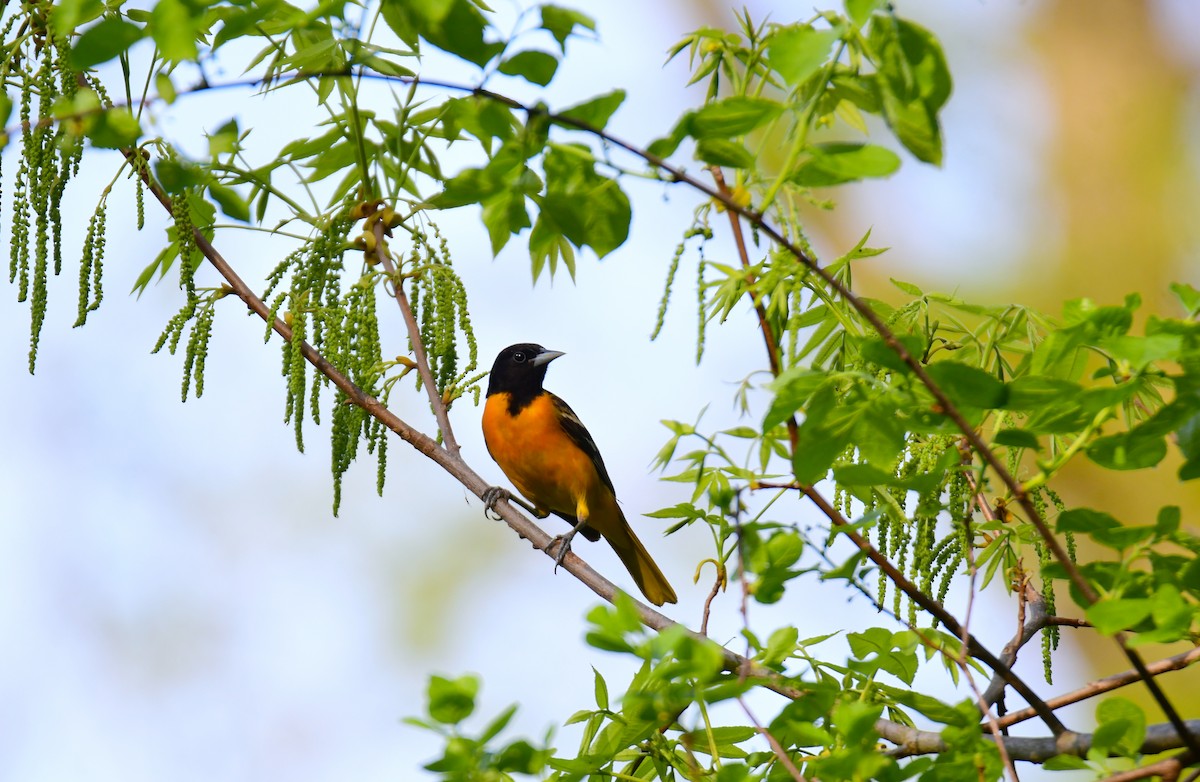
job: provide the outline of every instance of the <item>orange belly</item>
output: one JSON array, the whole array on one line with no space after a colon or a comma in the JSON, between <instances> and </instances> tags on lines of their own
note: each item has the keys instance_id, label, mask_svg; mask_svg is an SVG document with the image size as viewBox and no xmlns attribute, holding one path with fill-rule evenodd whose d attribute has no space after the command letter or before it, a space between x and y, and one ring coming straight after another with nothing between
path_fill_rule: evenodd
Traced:
<instances>
[{"instance_id":1,"label":"orange belly","mask_svg":"<svg viewBox=\"0 0 1200 782\"><path fill-rule=\"evenodd\" d=\"M508 413L509 397L508 393L497 393L487 399L483 415L483 427L486 445L491 455L514 486L541 511L551 511L575 518L589 518L589 508L603 503L598 490L604 488L590 458L574 444L559 423L554 406L548 397L538 397L514 416Z\"/></svg>"}]
</instances>

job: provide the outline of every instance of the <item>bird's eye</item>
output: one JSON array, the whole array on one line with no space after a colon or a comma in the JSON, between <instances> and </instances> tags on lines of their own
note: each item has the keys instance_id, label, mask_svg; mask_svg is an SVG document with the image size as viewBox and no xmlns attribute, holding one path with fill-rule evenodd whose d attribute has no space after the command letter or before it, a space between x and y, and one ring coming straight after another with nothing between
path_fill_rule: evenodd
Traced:
<instances>
[{"instance_id":1,"label":"bird's eye","mask_svg":"<svg viewBox=\"0 0 1200 782\"><path fill-rule=\"evenodd\" d=\"M524 363L526 359L525 353L519 351L513 354L513 361L516 363Z\"/></svg>"}]
</instances>

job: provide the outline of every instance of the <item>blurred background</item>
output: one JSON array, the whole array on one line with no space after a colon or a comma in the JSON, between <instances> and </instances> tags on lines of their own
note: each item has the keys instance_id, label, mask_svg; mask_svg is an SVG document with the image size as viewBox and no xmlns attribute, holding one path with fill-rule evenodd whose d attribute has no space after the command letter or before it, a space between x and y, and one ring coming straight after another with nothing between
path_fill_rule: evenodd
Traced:
<instances>
[{"instance_id":1,"label":"blurred background","mask_svg":"<svg viewBox=\"0 0 1200 782\"><path fill-rule=\"evenodd\" d=\"M627 660L590 649L582 640L593 595L483 513L479 501L396 439L384 498L375 496L373 463L358 464L348 477L340 517L332 517L327 430L309 425L304 455L284 424L278 339L264 346L260 321L220 307L203 398L179 402L181 358L148 353L179 301L173 282L152 287L138 300L124 293L164 242L159 215L139 234L119 196L110 207L105 303L85 329L75 330L74 273L55 280L35 378L26 372L27 310L8 287L0 299L0 408L6 410L0 449L0 780L382 780L418 778L439 747L400 718L421 714L427 676L478 673L482 718L520 701L510 732L539 738L591 699L593 665L619 689L633 671ZM988 303L1021 302L1050 309L1081 295L1107 303L1140 291L1149 311L1173 311L1165 288L1174 279L1199 284L1200 5L1184 0L1011 3L900 0L897 11L933 29L945 48L957 84L944 114L945 167L935 170L911 160L890 180L842 188L837 211L810 214L808 229L822 255L836 258L872 227L872 244L892 250L860 266L857 281L869 294L888 298L890 276ZM697 627L711 569L694 585L695 563L710 551L706 532L690 529L664 541L661 523L638 515L688 498L685 486L660 482L648 465L668 435L659 419L694 420L703 406L708 429L738 421L731 395L741 379L764 365L750 312L711 332L704 361L695 365L694 254L687 255L663 336L648 342L668 263L697 201L683 189L628 180L624 185L635 204L631 239L603 262L581 257L575 284L566 275L531 286L525 245L518 239L495 261L473 214L452 213L440 221L469 292L484 367L508 343L533 340L569 354L553 365L547 386L570 401L598 440L627 513L681 596L668 615ZM732 26L739 2L575 2L598 20L599 44L576 40L547 100L556 107L621 86L630 96L609 127L621 137L646 144L698 100L682 59L663 66L667 47L699 25ZM1095 484L1084 469L1067 476L1068 502L1085 502L1132 522L1146 522L1162 503L1194 507L1194 488L1182 495L1168 463L1153 471ZM750 608L752 626L799 620L807 636L888 623L862 597L801 579L778 606ZM195 140L236 113L260 138L312 108L226 93L186 99L159 116L158 134ZM1077 649L1067 634L1053 692L1126 668L1106 644ZM79 248L98 191L119 166L113 157L96 159L68 194L69 254ZM226 231L216 243L247 280L258 280L278 260L260 240ZM467 461L490 480L502 481L478 436L479 410L464 399L451 412ZM1013 632L1012 607L997 599L984 602L973 627L997 649ZM715 602L712 636L730 642L741 627L733 592ZM748 2L753 18L784 22L812 13L808 4ZM581 543L576 552L623 585L628 579L610 550ZM418 395L396 395L395 412L429 430L427 408ZM1200 689L1194 671L1169 680L1183 704ZM1037 682L1040 656L1029 647L1019 670ZM780 518L817 522L800 504L779 510ZM16 149L4 151L4 186L10 194ZM405 343L397 321L384 323L396 353ZM578 734L558 729L558 745L572 752ZM1068 714L1074 727L1085 727L1093 706ZM718 240L706 252L718 262L730 247Z\"/></svg>"}]
</instances>

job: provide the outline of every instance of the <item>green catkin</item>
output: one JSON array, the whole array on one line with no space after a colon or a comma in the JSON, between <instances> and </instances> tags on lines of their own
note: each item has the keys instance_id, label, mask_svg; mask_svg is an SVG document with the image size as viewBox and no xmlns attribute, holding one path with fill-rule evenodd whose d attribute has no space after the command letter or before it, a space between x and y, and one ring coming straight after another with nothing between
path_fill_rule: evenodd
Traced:
<instances>
[{"instance_id":1,"label":"green catkin","mask_svg":"<svg viewBox=\"0 0 1200 782\"><path fill-rule=\"evenodd\" d=\"M27 301L29 286L29 213L31 200L29 190L30 171L38 154L34 148L34 132L31 121L32 106L31 102L34 86L31 75L26 73L22 87L20 118L22 126L22 152L14 184L14 210L10 246L10 283L16 280L18 285L17 301L22 302Z\"/></svg>"},{"instance_id":2,"label":"green catkin","mask_svg":"<svg viewBox=\"0 0 1200 782\"><path fill-rule=\"evenodd\" d=\"M77 319L72 327L80 327L84 325L89 313L98 309L103 298L102 279L103 260L105 245L106 201L103 196L90 220L82 251L79 276L79 294Z\"/></svg>"},{"instance_id":3,"label":"green catkin","mask_svg":"<svg viewBox=\"0 0 1200 782\"><path fill-rule=\"evenodd\" d=\"M198 400L203 395L204 381L204 371L212 324L215 313L212 298L197 309L194 319L191 332L186 346L181 391L181 401L186 402L190 386L194 381L195 395Z\"/></svg>"},{"instance_id":4,"label":"green catkin","mask_svg":"<svg viewBox=\"0 0 1200 782\"><path fill-rule=\"evenodd\" d=\"M307 317L305 312L296 306L300 303L297 297L293 297L292 318L292 339L285 343L285 374L288 378L288 394L285 421L293 424L298 452L304 453L303 430L305 399L305 361L302 350L307 328Z\"/></svg>"},{"instance_id":5,"label":"green catkin","mask_svg":"<svg viewBox=\"0 0 1200 782\"><path fill-rule=\"evenodd\" d=\"M1057 649L1060 641L1060 628L1056 626L1048 626L1042 629L1041 641L1044 677L1047 683L1053 684L1052 652ZM1032 493L1031 498L1036 510L1044 519L1047 515L1047 501L1048 497L1061 512L1062 506L1061 498L1048 487L1043 487L1040 491ZM1044 601L1046 613L1052 616L1056 614L1056 598L1053 579L1043 577L1041 593ZM1035 546L1038 555L1040 570L1044 570L1053 560L1052 553L1047 545L1039 538ZM1068 532L1069 555L1074 561L1074 539Z\"/></svg>"},{"instance_id":6,"label":"green catkin","mask_svg":"<svg viewBox=\"0 0 1200 782\"><path fill-rule=\"evenodd\" d=\"M388 444L387 429L377 420L373 419L373 440L377 461L376 487L378 496L382 497L386 481L387 453Z\"/></svg>"},{"instance_id":7,"label":"green catkin","mask_svg":"<svg viewBox=\"0 0 1200 782\"><path fill-rule=\"evenodd\" d=\"M172 200L172 214L175 225L175 235L179 254L180 284L185 291L187 304L193 311L198 301L194 277L193 255L197 252L191 214L186 195L177 195Z\"/></svg>"},{"instance_id":8,"label":"green catkin","mask_svg":"<svg viewBox=\"0 0 1200 782\"><path fill-rule=\"evenodd\" d=\"M679 242L674 252L669 266L663 293L661 297L654 327L650 336L651 341L656 340L664 325L673 284L681 259L685 251L686 239Z\"/></svg>"}]
</instances>

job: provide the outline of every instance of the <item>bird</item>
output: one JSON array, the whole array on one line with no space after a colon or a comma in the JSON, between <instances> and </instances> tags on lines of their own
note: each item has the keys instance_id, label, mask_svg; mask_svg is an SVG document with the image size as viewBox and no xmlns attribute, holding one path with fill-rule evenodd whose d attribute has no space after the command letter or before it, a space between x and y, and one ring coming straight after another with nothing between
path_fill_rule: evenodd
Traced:
<instances>
[{"instance_id":1,"label":"bird","mask_svg":"<svg viewBox=\"0 0 1200 782\"><path fill-rule=\"evenodd\" d=\"M540 519L553 514L572 524L572 529L549 544L557 543L556 566L561 563L576 532L595 542L603 535L618 556L647 600L657 606L678 601L673 588L630 527L617 501L614 486L592 436L565 401L542 387L549 363L565 354L536 344L522 343L509 346L499 352L491 370L482 421L485 442L489 453L512 484L532 505L527 505L501 487L490 487L482 496L489 509L501 498L513 499Z\"/></svg>"}]
</instances>

